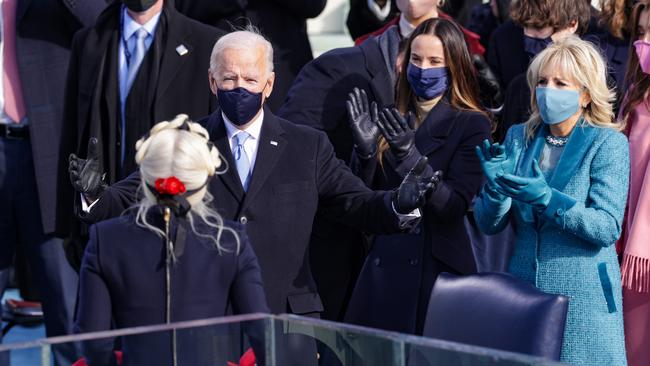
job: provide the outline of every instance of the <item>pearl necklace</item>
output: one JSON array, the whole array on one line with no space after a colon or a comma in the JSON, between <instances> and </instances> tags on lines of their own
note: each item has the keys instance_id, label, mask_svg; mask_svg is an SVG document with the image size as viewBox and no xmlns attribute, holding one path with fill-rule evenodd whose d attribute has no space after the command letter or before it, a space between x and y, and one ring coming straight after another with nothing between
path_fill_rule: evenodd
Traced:
<instances>
[{"instance_id":1,"label":"pearl necklace","mask_svg":"<svg viewBox=\"0 0 650 366\"><path fill-rule=\"evenodd\" d=\"M563 147L567 142L569 137L557 137L549 134L545 137L546 143L547 143L552 146L557 147Z\"/></svg>"}]
</instances>

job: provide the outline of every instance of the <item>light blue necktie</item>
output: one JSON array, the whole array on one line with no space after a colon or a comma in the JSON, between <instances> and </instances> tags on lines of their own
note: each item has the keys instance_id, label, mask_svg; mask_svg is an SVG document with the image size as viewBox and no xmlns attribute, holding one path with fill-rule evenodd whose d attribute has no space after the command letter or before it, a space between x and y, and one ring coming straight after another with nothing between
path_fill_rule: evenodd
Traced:
<instances>
[{"instance_id":1,"label":"light blue necktie","mask_svg":"<svg viewBox=\"0 0 650 366\"><path fill-rule=\"evenodd\" d=\"M126 85L127 95L137 75L138 70L144 58L146 51L146 46L145 42L148 35L149 35L146 29L141 27L136 31L132 37L136 37L135 50L132 55L128 61L127 83Z\"/></svg>"},{"instance_id":2,"label":"light blue necktie","mask_svg":"<svg viewBox=\"0 0 650 366\"><path fill-rule=\"evenodd\" d=\"M235 145L233 148L233 155L238 173L243 187L245 192L247 191L251 173L250 168L250 161L248 157L244 148L244 143L251 135L244 131L240 131L233 137Z\"/></svg>"},{"instance_id":3,"label":"light blue necktie","mask_svg":"<svg viewBox=\"0 0 650 366\"><path fill-rule=\"evenodd\" d=\"M123 96L122 94L122 99L123 99L121 108L122 118L121 125L122 129L121 140L121 166L123 166L125 158L126 140L126 135L125 131L126 125L125 106L126 100L136 76L137 76L137 72L144 58L146 51L146 44L145 42L149 34L145 28L141 27L130 37L136 37L134 52L130 53L131 57L127 57L127 73L125 91Z\"/></svg>"}]
</instances>

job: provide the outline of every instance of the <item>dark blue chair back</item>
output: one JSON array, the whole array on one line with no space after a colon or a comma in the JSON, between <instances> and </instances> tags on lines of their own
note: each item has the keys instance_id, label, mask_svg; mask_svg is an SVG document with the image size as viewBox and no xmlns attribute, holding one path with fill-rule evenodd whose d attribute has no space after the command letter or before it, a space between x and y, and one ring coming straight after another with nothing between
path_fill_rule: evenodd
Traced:
<instances>
[{"instance_id":1,"label":"dark blue chair back","mask_svg":"<svg viewBox=\"0 0 650 366\"><path fill-rule=\"evenodd\" d=\"M458 276L443 272L436 280L429 302L423 336L467 344L543 357L554 360L559 360L561 351L568 307L568 297L545 293L528 283L506 273L482 273L466 276Z\"/></svg>"}]
</instances>

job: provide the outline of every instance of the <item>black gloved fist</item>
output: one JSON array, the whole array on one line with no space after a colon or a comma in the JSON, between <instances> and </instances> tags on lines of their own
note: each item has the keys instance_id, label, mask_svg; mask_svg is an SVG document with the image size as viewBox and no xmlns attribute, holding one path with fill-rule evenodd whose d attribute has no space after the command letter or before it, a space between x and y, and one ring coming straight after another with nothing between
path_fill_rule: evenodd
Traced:
<instances>
[{"instance_id":1,"label":"black gloved fist","mask_svg":"<svg viewBox=\"0 0 650 366\"><path fill-rule=\"evenodd\" d=\"M415 136L414 119L412 115L409 115L409 121L401 115L399 111L395 108L385 108L379 115L378 125L380 130L390 147L390 150L398 161L402 160L416 150L415 143Z\"/></svg>"},{"instance_id":2,"label":"black gloved fist","mask_svg":"<svg viewBox=\"0 0 650 366\"><path fill-rule=\"evenodd\" d=\"M83 194L88 200L93 201L97 199L106 188L107 186L103 179L103 174L99 157L98 145L98 140L94 137L89 140L87 151L87 159L78 158L74 153L69 156L69 174L72 185L75 190Z\"/></svg>"},{"instance_id":3,"label":"black gloved fist","mask_svg":"<svg viewBox=\"0 0 650 366\"><path fill-rule=\"evenodd\" d=\"M351 129L356 153L362 158L367 159L375 155L377 151L377 141L380 133L377 124L377 115L378 113L377 104L373 101L369 109L368 98L366 92L355 87L352 93L349 93L346 103L348 114L350 127Z\"/></svg>"},{"instance_id":4,"label":"black gloved fist","mask_svg":"<svg viewBox=\"0 0 650 366\"><path fill-rule=\"evenodd\" d=\"M480 55L472 55L472 60L477 72L477 78L479 85L479 95L483 106L487 108L496 109L502 105L504 101L504 95L498 79L485 60Z\"/></svg>"},{"instance_id":5,"label":"black gloved fist","mask_svg":"<svg viewBox=\"0 0 650 366\"><path fill-rule=\"evenodd\" d=\"M395 210L400 214L407 214L418 208L422 207L425 202L428 191L435 191L442 179L442 171L437 171L432 174L426 173L427 169L428 161L427 157L423 156L418 159L415 165L404 178L399 187L394 193L392 199Z\"/></svg>"}]
</instances>

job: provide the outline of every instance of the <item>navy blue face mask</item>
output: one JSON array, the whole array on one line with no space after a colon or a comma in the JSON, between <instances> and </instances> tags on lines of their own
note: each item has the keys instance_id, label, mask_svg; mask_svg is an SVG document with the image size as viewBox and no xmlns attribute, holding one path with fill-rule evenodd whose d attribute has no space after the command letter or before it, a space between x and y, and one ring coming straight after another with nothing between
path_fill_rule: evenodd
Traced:
<instances>
[{"instance_id":1,"label":"navy blue face mask","mask_svg":"<svg viewBox=\"0 0 650 366\"><path fill-rule=\"evenodd\" d=\"M550 36L546 38L536 38L524 35L524 49L531 59L539 53L544 50L547 46L553 42L552 38Z\"/></svg>"},{"instance_id":2,"label":"navy blue face mask","mask_svg":"<svg viewBox=\"0 0 650 366\"><path fill-rule=\"evenodd\" d=\"M446 67L436 67L423 69L409 62L407 69L407 79L414 93L420 98L430 100L442 95L447 89L448 85L448 72Z\"/></svg>"},{"instance_id":3,"label":"navy blue face mask","mask_svg":"<svg viewBox=\"0 0 650 366\"><path fill-rule=\"evenodd\" d=\"M219 105L222 111L229 120L234 124L238 126L246 125L259 111L261 107L263 99L263 93L253 93L244 88L240 87L230 90L217 89L217 96Z\"/></svg>"}]
</instances>

